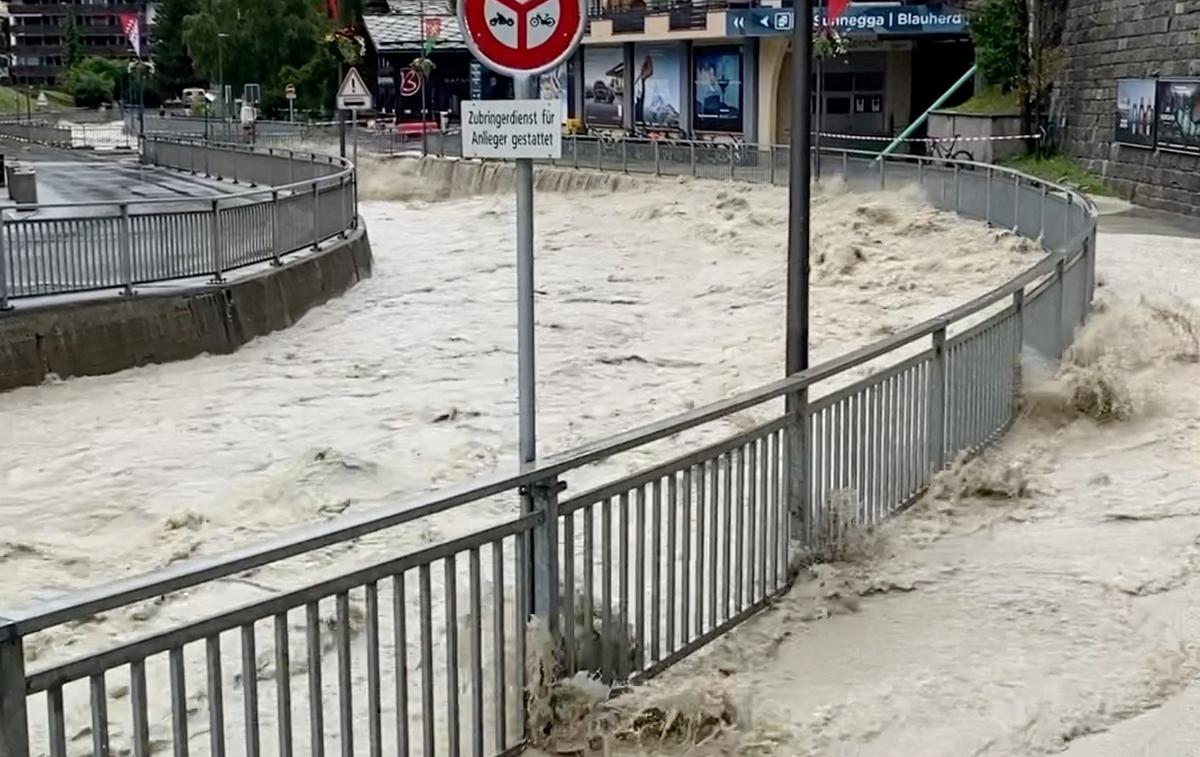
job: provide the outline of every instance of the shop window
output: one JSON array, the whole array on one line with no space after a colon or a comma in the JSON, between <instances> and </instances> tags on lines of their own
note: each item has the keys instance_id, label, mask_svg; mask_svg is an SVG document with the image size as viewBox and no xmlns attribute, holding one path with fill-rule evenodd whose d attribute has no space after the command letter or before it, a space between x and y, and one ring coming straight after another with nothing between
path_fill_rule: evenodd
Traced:
<instances>
[{"instance_id":1,"label":"shop window","mask_svg":"<svg viewBox=\"0 0 1200 757\"><path fill-rule=\"evenodd\" d=\"M853 74L847 73L825 73L825 86L824 88L826 92L849 92L853 90Z\"/></svg>"},{"instance_id":2,"label":"shop window","mask_svg":"<svg viewBox=\"0 0 1200 757\"><path fill-rule=\"evenodd\" d=\"M884 76L882 72L860 72L854 74L854 90L858 92L871 91L882 91L884 88Z\"/></svg>"},{"instance_id":3,"label":"shop window","mask_svg":"<svg viewBox=\"0 0 1200 757\"><path fill-rule=\"evenodd\" d=\"M851 105L851 99L848 97L828 97L826 100L826 113L830 115L845 115L850 113Z\"/></svg>"}]
</instances>

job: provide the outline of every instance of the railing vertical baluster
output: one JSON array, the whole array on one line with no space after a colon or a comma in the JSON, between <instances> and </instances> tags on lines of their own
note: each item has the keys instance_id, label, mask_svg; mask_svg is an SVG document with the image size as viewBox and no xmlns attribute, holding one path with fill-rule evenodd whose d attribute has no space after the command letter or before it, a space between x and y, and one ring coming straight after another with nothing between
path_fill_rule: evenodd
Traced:
<instances>
[{"instance_id":1,"label":"railing vertical baluster","mask_svg":"<svg viewBox=\"0 0 1200 757\"><path fill-rule=\"evenodd\" d=\"M731 585L734 575L731 569L731 546L734 536L732 529L733 459L733 451L721 454L720 463L723 469L722 480L722 519L722 555L723 577L721 603L724 621L730 619L733 615L731 607Z\"/></svg>"},{"instance_id":2,"label":"railing vertical baluster","mask_svg":"<svg viewBox=\"0 0 1200 757\"><path fill-rule=\"evenodd\" d=\"M220 639L219 635L213 635L206 638L207 692L209 708L210 753L215 757L223 757L225 749L222 670L221 662Z\"/></svg>"},{"instance_id":3,"label":"railing vertical baluster","mask_svg":"<svg viewBox=\"0 0 1200 757\"><path fill-rule=\"evenodd\" d=\"M769 165L768 172L769 184L774 185L776 181L776 146L773 144L768 147Z\"/></svg>"},{"instance_id":4,"label":"railing vertical baluster","mask_svg":"<svg viewBox=\"0 0 1200 757\"><path fill-rule=\"evenodd\" d=\"M246 757L257 757L260 751L256 647L253 622L241 627L242 677Z\"/></svg>"},{"instance_id":5,"label":"railing vertical baluster","mask_svg":"<svg viewBox=\"0 0 1200 757\"><path fill-rule=\"evenodd\" d=\"M64 716L63 695L61 686L54 686L47 693L47 712L50 749L50 757L66 757L67 749Z\"/></svg>"},{"instance_id":6,"label":"railing vertical baluster","mask_svg":"<svg viewBox=\"0 0 1200 757\"><path fill-rule=\"evenodd\" d=\"M406 625L407 607L405 587L405 575L401 573L392 577L393 625L393 639L395 674L397 753L402 757L409 757L408 677L407 632ZM503 663L498 663L502 675ZM502 591L498 590L498 594L502 596ZM504 657L496 657L502 661Z\"/></svg>"},{"instance_id":7,"label":"railing vertical baluster","mask_svg":"<svg viewBox=\"0 0 1200 757\"><path fill-rule=\"evenodd\" d=\"M149 757L150 751L148 713L148 693L144 659L130 663L130 702L132 713L132 729L133 753L135 757Z\"/></svg>"},{"instance_id":8,"label":"railing vertical baluster","mask_svg":"<svg viewBox=\"0 0 1200 757\"><path fill-rule=\"evenodd\" d=\"M312 221L313 226L312 231L312 250L318 250L321 237L320 233L321 229L319 207L320 207L319 192L319 180L314 177L312 185L313 208Z\"/></svg>"},{"instance_id":9,"label":"railing vertical baluster","mask_svg":"<svg viewBox=\"0 0 1200 757\"><path fill-rule=\"evenodd\" d=\"M107 694L104 672L90 676L89 680L93 757L109 757L110 749L108 723ZM182 750L177 740L175 748L176 757L187 757L186 738ZM0 718L0 734L2 734L7 718ZM4 754L23 754L18 751L6 752ZM0 671L4 670L4 665L0 663Z\"/></svg>"},{"instance_id":10,"label":"railing vertical baluster","mask_svg":"<svg viewBox=\"0 0 1200 757\"><path fill-rule=\"evenodd\" d=\"M658 140L654 140L652 143L654 162L654 176L661 176L661 165L660 146Z\"/></svg>"},{"instance_id":11,"label":"railing vertical baluster","mask_svg":"<svg viewBox=\"0 0 1200 757\"><path fill-rule=\"evenodd\" d=\"M431 580L431 570L428 562L419 566L419 583L420 643L421 693L422 709L421 714L423 745L422 755L435 755L435 735L436 717L434 713L434 699L432 631ZM519 639L523 639L523 622L517 625L516 633ZM518 660L518 668L523 664L523 660Z\"/></svg>"},{"instance_id":12,"label":"railing vertical baluster","mask_svg":"<svg viewBox=\"0 0 1200 757\"><path fill-rule=\"evenodd\" d=\"M1020 200L1021 178L1019 173L1014 173L1013 177L1014 181L1013 221L1012 226L1014 233L1019 233L1019 216Z\"/></svg>"},{"instance_id":13,"label":"railing vertical baluster","mask_svg":"<svg viewBox=\"0 0 1200 757\"><path fill-rule=\"evenodd\" d=\"M635 536L634 577L634 615L633 654L629 669L633 672L640 672L644 666L645 626L645 579L646 537L645 532L646 488L644 484L637 488L635 504L635 519L634 532Z\"/></svg>"},{"instance_id":14,"label":"railing vertical baluster","mask_svg":"<svg viewBox=\"0 0 1200 757\"><path fill-rule=\"evenodd\" d=\"M656 478L651 485L651 513L650 552L651 568L650 591L650 650L648 661L657 662L660 658L660 619L662 611L660 600L661 562L662 557L661 548L662 499L661 478Z\"/></svg>"},{"instance_id":15,"label":"railing vertical baluster","mask_svg":"<svg viewBox=\"0 0 1200 757\"><path fill-rule=\"evenodd\" d=\"M756 554L758 474L758 440L754 439L747 444L749 454L746 472L747 476L747 489L748 497L746 510L747 514L747 555L746 572L748 596L747 600L750 605L754 604L760 599L755 588L755 578L757 563Z\"/></svg>"},{"instance_id":16,"label":"railing vertical baluster","mask_svg":"<svg viewBox=\"0 0 1200 757\"><path fill-rule=\"evenodd\" d=\"M622 138L621 142L622 148L622 172L627 174L629 172L628 165L628 140Z\"/></svg>"},{"instance_id":17,"label":"railing vertical baluster","mask_svg":"<svg viewBox=\"0 0 1200 757\"><path fill-rule=\"evenodd\" d=\"M561 555L561 568L563 579L562 604L562 624L564 657L563 664L566 675L571 676L577 671L576 640L575 634L576 618L574 558L574 528L575 514L571 513L562 518L561 529L562 550Z\"/></svg>"},{"instance_id":18,"label":"railing vertical baluster","mask_svg":"<svg viewBox=\"0 0 1200 757\"><path fill-rule=\"evenodd\" d=\"M279 757L291 757L293 750L292 717L291 708L291 680L289 638L286 611L274 615L275 663L276 670L275 675L277 713L277 740Z\"/></svg>"},{"instance_id":19,"label":"railing vertical baluster","mask_svg":"<svg viewBox=\"0 0 1200 757\"><path fill-rule=\"evenodd\" d=\"M324 718L322 676L322 651L320 635L320 626L319 605L316 601L307 603L305 608L306 624L306 641L310 736L310 753L315 757L321 757L324 753Z\"/></svg>"},{"instance_id":20,"label":"railing vertical baluster","mask_svg":"<svg viewBox=\"0 0 1200 757\"><path fill-rule=\"evenodd\" d=\"M541 525L532 532L533 547L532 552L533 612L545 619L548 632L557 642L559 630L558 621L559 582L558 577L558 519L557 496L560 485L556 478L545 481L539 481L529 485L528 506L545 516Z\"/></svg>"},{"instance_id":21,"label":"railing vertical baluster","mask_svg":"<svg viewBox=\"0 0 1200 757\"><path fill-rule=\"evenodd\" d=\"M691 641L690 611L691 601L691 545L693 532L692 515L692 499L693 481L692 468L684 468L682 475L681 553L680 568L680 638L681 646L685 646Z\"/></svg>"},{"instance_id":22,"label":"railing vertical baluster","mask_svg":"<svg viewBox=\"0 0 1200 757\"><path fill-rule=\"evenodd\" d=\"M928 392L928 456L931 463L928 473L935 474L943 469L946 463L945 454L946 386L946 329L944 326L933 333L933 351Z\"/></svg>"},{"instance_id":23,"label":"railing vertical baluster","mask_svg":"<svg viewBox=\"0 0 1200 757\"><path fill-rule=\"evenodd\" d=\"M494 682L493 686L494 724L496 735L496 751L502 751L508 748L507 739L507 728L506 683L505 668L507 654L505 644L504 623L504 588L503 540L497 540L492 545L494 598L493 603L493 634ZM567 583L568 595L573 594L573 583ZM568 620L568 627L574 627L574 617ZM574 661L574 651L573 646L569 648L569 653ZM569 516L568 521L573 520L573 516Z\"/></svg>"},{"instance_id":24,"label":"railing vertical baluster","mask_svg":"<svg viewBox=\"0 0 1200 757\"><path fill-rule=\"evenodd\" d=\"M958 162L955 162L953 171L954 183L954 212L959 213L961 206L961 197L960 166Z\"/></svg>"},{"instance_id":25,"label":"railing vertical baluster","mask_svg":"<svg viewBox=\"0 0 1200 757\"><path fill-rule=\"evenodd\" d=\"M584 528L583 535L583 621L581 628L585 634L583 646L586 667L590 671L597 671L601 670L600 648L595 644L594 622L595 605L594 600L594 515L593 506L589 505L583 509Z\"/></svg>"},{"instance_id":26,"label":"railing vertical baluster","mask_svg":"<svg viewBox=\"0 0 1200 757\"><path fill-rule=\"evenodd\" d=\"M677 475L671 472L667 479L667 538L665 560L666 579L665 632L666 636L663 652L664 657L670 656L675 650L676 604L676 572L678 568L677 557L677 509L679 505Z\"/></svg>"},{"instance_id":27,"label":"railing vertical baluster","mask_svg":"<svg viewBox=\"0 0 1200 757\"><path fill-rule=\"evenodd\" d=\"M612 558L612 525L611 498L606 498L601 503L601 608L602 630L600 641L601 650L600 661L600 670L605 681L612 681L616 673L614 656L612 612L613 599L612 586L613 563Z\"/></svg>"},{"instance_id":28,"label":"railing vertical baluster","mask_svg":"<svg viewBox=\"0 0 1200 757\"><path fill-rule=\"evenodd\" d=\"M695 586L694 629L697 636L702 635L704 630L705 563L706 543L706 493L707 462L701 462L690 469L695 471L696 491L695 547Z\"/></svg>"},{"instance_id":29,"label":"railing vertical baluster","mask_svg":"<svg viewBox=\"0 0 1200 757\"><path fill-rule=\"evenodd\" d=\"M1064 353L1070 337L1069 325L1065 312L1067 304L1065 296L1065 255L1061 255L1055 263L1053 292L1055 307L1055 317L1056 321L1054 333L1055 339L1055 358L1060 360Z\"/></svg>"},{"instance_id":30,"label":"railing vertical baluster","mask_svg":"<svg viewBox=\"0 0 1200 757\"><path fill-rule=\"evenodd\" d=\"M212 199L211 204L211 219L210 230L211 248L210 252L213 272L212 283L220 283L224 281L222 274L223 270L223 258L221 246L221 232L220 203L219 199Z\"/></svg>"},{"instance_id":31,"label":"railing vertical baluster","mask_svg":"<svg viewBox=\"0 0 1200 757\"><path fill-rule=\"evenodd\" d=\"M370 757L379 757L382 753L382 719L379 619L378 585L374 582L368 582L365 587L366 621L367 685L367 716L368 746Z\"/></svg>"},{"instance_id":32,"label":"railing vertical baluster","mask_svg":"<svg viewBox=\"0 0 1200 757\"><path fill-rule=\"evenodd\" d=\"M3 210L0 208L0 311L6 311L12 308L9 302L9 275L8 232Z\"/></svg>"},{"instance_id":33,"label":"railing vertical baluster","mask_svg":"<svg viewBox=\"0 0 1200 757\"><path fill-rule=\"evenodd\" d=\"M993 167L990 164L987 168L985 176L985 209L984 220L990 223L992 220L992 192L994 173Z\"/></svg>"},{"instance_id":34,"label":"railing vertical baluster","mask_svg":"<svg viewBox=\"0 0 1200 757\"><path fill-rule=\"evenodd\" d=\"M273 190L271 194L271 224L270 229L272 256L272 264L276 266L282 265L281 256L283 252L282 247L282 239L280 231L280 200L278 190Z\"/></svg>"},{"instance_id":35,"label":"railing vertical baluster","mask_svg":"<svg viewBox=\"0 0 1200 757\"><path fill-rule=\"evenodd\" d=\"M745 468L746 464L746 448L743 444L734 450L736 457L735 471L736 475L733 489L735 494L734 515L736 523L731 536L734 548L734 567L732 580L734 585L734 612L740 612L743 608L743 564L744 542L743 538L745 521L744 507L746 484Z\"/></svg>"},{"instance_id":36,"label":"railing vertical baluster","mask_svg":"<svg viewBox=\"0 0 1200 757\"><path fill-rule=\"evenodd\" d=\"M469 646L472 701L472 756L477 757L484 757L484 698L483 685L481 576L480 553L478 546L469 551L469 597L470 607L469 616L471 620ZM497 586L497 593L502 592L502 587ZM502 657L496 663L502 665Z\"/></svg>"},{"instance_id":37,"label":"railing vertical baluster","mask_svg":"<svg viewBox=\"0 0 1200 757\"><path fill-rule=\"evenodd\" d=\"M719 503L720 487L720 469L719 456L709 461L710 476L709 481L709 534L708 557L708 606L709 628L714 629L717 624L717 582Z\"/></svg>"},{"instance_id":38,"label":"railing vertical baluster","mask_svg":"<svg viewBox=\"0 0 1200 757\"><path fill-rule=\"evenodd\" d=\"M132 229L128 203L120 203L120 226L119 233L121 252L121 262L124 286L123 294L129 296L133 295L133 286L135 277L132 246Z\"/></svg>"},{"instance_id":39,"label":"railing vertical baluster","mask_svg":"<svg viewBox=\"0 0 1200 757\"><path fill-rule=\"evenodd\" d=\"M690 153L691 176L696 177L697 173L696 150L696 143L693 141L689 141Z\"/></svg>"}]
</instances>

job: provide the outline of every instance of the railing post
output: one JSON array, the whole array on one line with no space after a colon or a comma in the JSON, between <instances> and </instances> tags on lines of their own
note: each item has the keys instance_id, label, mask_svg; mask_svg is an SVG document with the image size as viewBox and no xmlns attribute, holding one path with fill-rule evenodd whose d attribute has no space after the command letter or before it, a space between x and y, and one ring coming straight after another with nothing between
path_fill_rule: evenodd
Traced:
<instances>
[{"instance_id":1,"label":"railing post","mask_svg":"<svg viewBox=\"0 0 1200 757\"><path fill-rule=\"evenodd\" d=\"M993 168L989 164L986 174L985 197L985 219L989 224L992 220L992 195L993 173Z\"/></svg>"},{"instance_id":2,"label":"railing post","mask_svg":"<svg viewBox=\"0 0 1200 757\"><path fill-rule=\"evenodd\" d=\"M1020 197L1021 179L1020 174L1014 173L1014 193L1013 216L1013 222L1012 226L1014 233L1019 233L1019 219Z\"/></svg>"},{"instance_id":3,"label":"railing post","mask_svg":"<svg viewBox=\"0 0 1200 757\"><path fill-rule=\"evenodd\" d=\"M690 154L691 176L694 177L697 175L696 152L696 145L694 141L689 141L690 149Z\"/></svg>"},{"instance_id":4,"label":"railing post","mask_svg":"<svg viewBox=\"0 0 1200 757\"><path fill-rule=\"evenodd\" d=\"M879 186L880 190L886 189L886 185L885 160L878 161L879 171Z\"/></svg>"},{"instance_id":5,"label":"railing post","mask_svg":"<svg viewBox=\"0 0 1200 757\"><path fill-rule=\"evenodd\" d=\"M1015 327L1015 335L1014 356L1012 354L1014 378L1013 376L1014 407L1022 392L1023 377L1022 360L1024 345L1024 313L1025 293L1023 287L1013 293L1012 300L1014 309Z\"/></svg>"},{"instance_id":6,"label":"railing post","mask_svg":"<svg viewBox=\"0 0 1200 757\"><path fill-rule=\"evenodd\" d=\"M278 266L282 265L281 257L282 253L282 243L280 231L280 213L279 194L278 190L272 190L272 197L271 211L272 219L272 227L271 234L273 259L271 265Z\"/></svg>"},{"instance_id":7,"label":"railing post","mask_svg":"<svg viewBox=\"0 0 1200 757\"><path fill-rule=\"evenodd\" d=\"M320 235L319 200L319 180L314 177L312 186L313 202L313 212L312 216L313 222L313 237L312 246L313 250L319 249Z\"/></svg>"},{"instance_id":8,"label":"railing post","mask_svg":"<svg viewBox=\"0 0 1200 757\"><path fill-rule=\"evenodd\" d=\"M729 178L731 181L735 178L736 170L736 152L735 145L730 144L729 151L730 156L729 165Z\"/></svg>"},{"instance_id":9,"label":"railing post","mask_svg":"<svg viewBox=\"0 0 1200 757\"><path fill-rule=\"evenodd\" d=\"M603 140L597 140L596 161L596 171L603 171Z\"/></svg>"},{"instance_id":10,"label":"railing post","mask_svg":"<svg viewBox=\"0 0 1200 757\"><path fill-rule=\"evenodd\" d=\"M654 176L661 176L661 166L660 145L658 139L652 142L653 149L654 163Z\"/></svg>"},{"instance_id":11,"label":"railing post","mask_svg":"<svg viewBox=\"0 0 1200 757\"><path fill-rule=\"evenodd\" d=\"M347 201L348 197L346 190L346 186L345 175L339 177L339 187L338 195L341 200L342 221L338 236L344 240L347 236L347 231L350 222L349 209Z\"/></svg>"},{"instance_id":12,"label":"railing post","mask_svg":"<svg viewBox=\"0 0 1200 757\"><path fill-rule=\"evenodd\" d=\"M769 145L769 182L771 185L775 185L776 161L776 149L775 145Z\"/></svg>"},{"instance_id":13,"label":"railing post","mask_svg":"<svg viewBox=\"0 0 1200 757\"><path fill-rule=\"evenodd\" d=\"M1055 357L1061 359L1066 347L1067 335L1064 309L1066 305L1064 293L1065 287L1065 273L1066 253L1061 253L1055 265L1053 292L1054 296L1056 320L1055 337Z\"/></svg>"},{"instance_id":14,"label":"railing post","mask_svg":"<svg viewBox=\"0 0 1200 757\"><path fill-rule=\"evenodd\" d=\"M211 204L211 247L213 270L213 283L219 283L224 281L222 274L223 267L222 260L220 215L219 199L212 199Z\"/></svg>"},{"instance_id":15,"label":"railing post","mask_svg":"<svg viewBox=\"0 0 1200 757\"><path fill-rule=\"evenodd\" d=\"M7 232L3 210L0 210L0 311L6 311L12 309L8 301L8 294L9 288L7 240Z\"/></svg>"},{"instance_id":16,"label":"railing post","mask_svg":"<svg viewBox=\"0 0 1200 757\"><path fill-rule=\"evenodd\" d=\"M842 155L843 180L848 184L849 180L849 155L847 151L843 150Z\"/></svg>"},{"instance_id":17,"label":"railing post","mask_svg":"<svg viewBox=\"0 0 1200 757\"><path fill-rule=\"evenodd\" d=\"M120 216L121 222L120 233L121 257L125 283L123 293L127 296L133 296L134 271L132 245L132 230L128 203L121 203L120 208Z\"/></svg>"},{"instance_id":18,"label":"railing post","mask_svg":"<svg viewBox=\"0 0 1200 757\"><path fill-rule=\"evenodd\" d=\"M566 486L555 479L535 482L524 488L522 499L529 512L543 513L544 521L533 530L533 547L530 554L531 561L530 574L533 584L531 588L532 612L545 619L550 635L557 645L559 626L558 533L558 492ZM566 587L566 591L572 591L574 587ZM523 629L518 629L517 633L523 633Z\"/></svg>"},{"instance_id":19,"label":"railing post","mask_svg":"<svg viewBox=\"0 0 1200 757\"><path fill-rule=\"evenodd\" d=\"M1063 238L1060 247L1065 247L1070 240L1070 230L1071 226L1070 221L1071 210L1073 206L1073 199L1069 191L1066 194L1066 206L1064 210L1063 225Z\"/></svg>"},{"instance_id":20,"label":"railing post","mask_svg":"<svg viewBox=\"0 0 1200 757\"><path fill-rule=\"evenodd\" d=\"M946 462L945 455L946 395L946 342L947 332L944 326L933 333L933 356L930 364L931 368L928 389L928 458L932 467L931 473L935 474L943 469Z\"/></svg>"},{"instance_id":21,"label":"railing post","mask_svg":"<svg viewBox=\"0 0 1200 757\"><path fill-rule=\"evenodd\" d=\"M811 442L808 420L808 387L802 387L790 400L788 432L786 436L787 492L791 539L802 547L810 546L812 542L809 462L810 458Z\"/></svg>"},{"instance_id":22,"label":"railing post","mask_svg":"<svg viewBox=\"0 0 1200 757\"><path fill-rule=\"evenodd\" d=\"M956 213L960 212L961 202L960 166L958 162L955 162L953 176L954 174L954 209Z\"/></svg>"},{"instance_id":23,"label":"railing post","mask_svg":"<svg viewBox=\"0 0 1200 757\"><path fill-rule=\"evenodd\" d=\"M578 135L572 135L572 166L575 170L579 168L578 143Z\"/></svg>"},{"instance_id":24,"label":"railing post","mask_svg":"<svg viewBox=\"0 0 1200 757\"><path fill-rule=\"evenodd\" d=\"M1040 182L1040 229L1039 238L1044 241L1046 232L1047 206L1048 191L1046 183Z\"/></svg>"},{"instance_id":25,"label":"railing post","mask_svg":"<svg viewBox=\"0 0 1200 757\"><path fill-rule=\"evenodd\" d=\"M622 172L628 174L628 140L622 140Z\"/></svg>"},{"instance_id":26,"label":"railing post","mask_svg":"<svg viewBox=\"0 0 1200 757\"><path fill-rule=\"evenodd\" d=\"M23 639L16 634L14 625L6 619L0 618L0 755L7 757L30 757Z\"/></svg>"},{"instance_id":27,"label":"railing post","mask_svg":"<svg viewBox=\"0 0 1200 757\"><path fill-rule=\"evenodd\" d=\"M925 161L923 156L917 156L918 178L918 185L923 187L924 181L924 171Z\"/></svg>"}]
</instances>

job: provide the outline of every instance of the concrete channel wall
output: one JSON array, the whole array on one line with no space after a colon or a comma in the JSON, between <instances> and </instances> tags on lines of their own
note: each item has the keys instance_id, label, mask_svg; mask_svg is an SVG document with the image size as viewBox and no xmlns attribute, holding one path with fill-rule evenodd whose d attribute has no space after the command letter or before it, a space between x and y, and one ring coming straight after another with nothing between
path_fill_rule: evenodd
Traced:
<instances>
[{"instance_id":1,"label":"concrete channel wall","mask_svg":"<svg viewBox=\"0 0 1200 757\"><path fill-rule=\"evenodd\" d=\"M186 359L205 353L223 354L233 352L252 339L295 324L306 312L351 288L372 273L373 261L366 229L360 228L322 251L228 284L202 286L161 294L105 297L97 300L50 302L0 314L0 391L43 382L50 376L64 377L106 374L141 365Z\"/></svg>"}]
</instances>

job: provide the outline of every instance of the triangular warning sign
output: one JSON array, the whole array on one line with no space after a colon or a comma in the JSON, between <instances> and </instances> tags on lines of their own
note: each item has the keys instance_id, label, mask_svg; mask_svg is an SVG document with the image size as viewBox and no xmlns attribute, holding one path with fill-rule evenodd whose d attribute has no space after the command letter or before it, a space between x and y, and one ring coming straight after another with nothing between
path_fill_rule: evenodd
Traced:
<instances>
[{"instance_id":1,"label":"triangular warning sign","mask_svg":"<svg viewBox=\"0 0 1200 757\"><path fill-rule=\"evenodd\" d=\"M340 86L337 95L337 104L339 109L367 109L371 108L372 99L371 94L364 80L356 68L350 68Z\"/></svg>"},{"instance_id":2,"label":"triangular warning sign","mask_svg":"<svg viewBox=\"0 0 1200 757\"><path fill-rule=\"evenodd\" d=\"M363 79L356 69L352 67L348 71L340 86L338 93L338 97L355 97L368 95L369 91Z\"/></svg>"}]
</instances>

